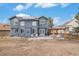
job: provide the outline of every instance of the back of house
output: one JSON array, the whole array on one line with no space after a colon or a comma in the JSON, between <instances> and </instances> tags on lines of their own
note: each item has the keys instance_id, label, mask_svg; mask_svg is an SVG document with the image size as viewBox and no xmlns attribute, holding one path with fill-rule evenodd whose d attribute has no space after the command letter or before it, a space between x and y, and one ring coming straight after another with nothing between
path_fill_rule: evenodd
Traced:
<instances>
[{"instance_id":1,"label":"back of house","mask_svg":"<svg viewBox=\"0 0 79 59\"><path fill-rule=\"evenodd\" d=\"M48 18L49 17L42 16L38 17L28 16L16 16L18 15L14 16L10 18L11 32L11 36L15 36L26 37L32 37L43 36L47 36L48 34L48 28L51 27L53 26L49 26L48 20L49 21L50 20L53 20Z\"/></svg>"}]
</instances>

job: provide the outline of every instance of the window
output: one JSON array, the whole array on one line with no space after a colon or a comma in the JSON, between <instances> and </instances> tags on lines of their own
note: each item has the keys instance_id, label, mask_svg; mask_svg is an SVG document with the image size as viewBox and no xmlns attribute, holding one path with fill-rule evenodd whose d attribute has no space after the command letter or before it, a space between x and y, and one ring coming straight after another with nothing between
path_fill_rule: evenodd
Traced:
<instances>
[{"instance_id":1,"label":"window","mask_svg":"<svg viewBox=\"0 0 79 59\"><path fill-rule=\"evenodd\" d=\"M36 34L37 33L37 29L35 28L33 28L32 31L33 34Z\"/></svg>"},{"instance_id":2,"label":"window","mask_svg":"<svg viewBox=\"0 0 79 59\"><path fill-rule=\"evenodd\" d=\"M32 26L37 26L37 22L35 21L33 21L32 24Z\"/></svg>"},{"instance_id":3,"label":"window","mask_svg":"<svg viewBox=\"0 0 79 59\"><path fill-rule=\"evenodd\" d=\"M35 31L36 30L32 29L32 32L35 33Z\"/></svg>"},{"instance_id":4,"label":"window","mask_svg":"<svg viewBox=\"0 0 79 59\"><path fill-rule=\"evenodd\" d=\"M11 34L18 34L18 29L14 29L14 27L11 31Z\"/></svg>"},{"instance_id":5,"label":"window","mask_svg":"<svg viewBox=\"0 0 79 59\"><path fill-rule=\"evenodd\" d=\"M25 24L24 21L21 21L20 24L22 26L26 25Z\"/></svg>"},{"instance_id":6,"label":"window","mask_svg":"<svg viewBox=\"0 0 79 59\"><path fill-rule=\"evenodd\" d=\"M41 19L43 20L40 20L40 24L45 24L45 20Z\"/></svg>"},{"instance_id":7,"label":"window","mask_svg":"<svg viewBox=\"0 0 79 59\"><path fill-rule=\"evenodd\" d=\"M45 29L40 29L39 33L41 34L45 34Z\"/></svg>"},{"instance_id":8,"label":"window","mask_svg":"<svg viewBox=\"0 0 79 59\"><path fill-rule=\"evenodd\" d=\"M23 31L25 30L21 29L21 33L25 32Z\"/></svg>"},{"instance_id":9,"label":"window","mask_svg":"<svg viewBox=\"0 0 79 59\"><path fill-rule=\"evenodd\" d=\"M17 25L18 23L18 21L15 17L14 21L14 25Z\"/></svg>"},{"instance_id":10,"label":"window","mask_svg":"<svg viewBox=\"0 0 79 59\"><path fill-rule=\"evenodd\" d=\"M18 29L15 29L15 32L18 32Z\"/></svg>"}]
</instances>

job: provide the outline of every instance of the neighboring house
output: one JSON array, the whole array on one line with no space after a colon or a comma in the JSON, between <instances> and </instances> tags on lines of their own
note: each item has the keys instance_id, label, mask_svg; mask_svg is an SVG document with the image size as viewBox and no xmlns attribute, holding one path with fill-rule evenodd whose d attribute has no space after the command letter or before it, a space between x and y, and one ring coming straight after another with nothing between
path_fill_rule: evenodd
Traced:
<instances>
[{"instance_id":1,"label":"neighboring house","mask_svg":"<svg viewBox=\"0 0 79 59\"><path fill-rule=\"evenodd\" d=\"M57 26L50 28L49 29L49 34L51 35L53 35L64 34L62 35L67 34L72 33L70 34L75 33L74 31L74 27L78 27L78 24L76 19L71 19L73 20L68 21L62 25Z\"/></svg>"},{"instance_id":2,"label":"neighboring house","mask_svg":"<svg viewBox=\"0 0 79 59\"><path fill-rule=\"evenodd\" d=\"M0 36L9 36L10 34L10 26L6 24L0 24Z\"/></svg>"},{"instance_id":3,"label":"neighboring house","mask_svg":"<svg viewBox=\"0 0 79 59\"><path fill-rule=\"evenodd\" d=\"M67 31L69 32L73 32L74 27L78 27L78 24L76 19L73 19L63 24L62 26L66 27Z\"/></svg>"},{"instance_id":4,"label":"neighboring house","mask_svg":"<svg viewBox=\"0 0 79 59\"><path fill-rule=\"evenodd\" d=\"M23 16L17 15L15 16L11 18L10 17L11 31L11 36L20 36L25 37L38 36L44 36L48 35L48 27L49 29L48 22L49 18L45 17L46 16L36 17L29 16L21 15Z\"/></svg>"}]
</instances>

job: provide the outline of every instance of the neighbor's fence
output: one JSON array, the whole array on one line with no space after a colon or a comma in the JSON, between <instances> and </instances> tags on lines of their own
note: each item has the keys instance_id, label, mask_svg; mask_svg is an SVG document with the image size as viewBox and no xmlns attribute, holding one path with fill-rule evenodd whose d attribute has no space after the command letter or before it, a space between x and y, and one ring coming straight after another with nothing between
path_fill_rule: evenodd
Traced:
<instances>
[{"instance_id":1,"label":"neighbor's fence","mask_svg":"<svg viewBox=\"0 0 79 59\"><path fill-rule=\"evenodd\" d=\"M24 40L29 38L21 37L16 37L4 36L0 36L0 40L4 40L2 39L7 40L12 40L10 39L17 40Z\"/></svg>"}]
</instances>

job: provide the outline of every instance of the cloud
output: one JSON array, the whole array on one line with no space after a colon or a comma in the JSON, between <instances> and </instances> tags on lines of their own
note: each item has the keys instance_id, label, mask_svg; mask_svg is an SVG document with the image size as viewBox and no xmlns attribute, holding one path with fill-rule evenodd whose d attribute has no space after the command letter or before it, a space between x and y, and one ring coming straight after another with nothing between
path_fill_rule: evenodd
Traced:
<instances>
[{"instance_id":1,"label":"cloud","mask_svg":"<svg viewBox=\"0 0 79 59\"><path fill-rule=\"evenodd\" d=\"M54 7L58 5L54 3L38 3L34 6L36 7L47 8Z\"/></svg>"},{"instance_id":2,"label":"cloud","mask_svg":"<svg viewBox=\"0 0 79 59\"><path fill-rule=\"evenodd\" d=\"M22 13L20 13L15 16L18 16L22 17L25 16L30 16L30 15Z\"/></svg>"},{"instance_id":3,"label":"cloud","mask_svg":"<svg viewBox=\"0 0 79 59\"><path fill-rule=\"evenodd\" d=\"M21 4L16 6L13 10L22 11L22 10L26 10L34 4L32 3L27 3L29 4L21 5Z\"/></svg>"},{"instance_id":4,"label":"cloud","mask_svg":"<svg viewBox=\"0 0 79 59\"><path fill-rule=\"evenodd\" d=\"M38 3L34 6L36 7L45 8L47 8L59 6L63 8L64 7L66 7L70 5L71 4L65 3Z\"/></svg>"},{"instance_id":5,"label":"cloud","mask_svg":"<svg viewBox=\"0 0 79 59\"><path fill-rule=\"evenodd\" d=\"M25 9L26 9L30 8L33 4L34 3L29 3L25 5Z\"/></svg>"},{"instance_id":6,"label":"cloud","mask_svg":"<svg viewBox=\"0 0 79 59\"><path fill-rule=\"evenodd\" d=\"M17 5L15 9L14 7L14 10L20 11L24 9L24 6L22 5Z\"/></svg>"},{"instance_id":7,"label":"cloud","mask_svg":"<svg viewBox=\"0 0 79 59\"><path fill-rule=\"evenodd\" d=\"M62 8L69 6L71 4L65 3L37 3L33 6L36 8L40 7L41 8L47 8L59 6ZM25 5L19 4L21 5L17 5L15 8L12 9L15 10L19 11L26 10L31 7L34 3L25 3Z\"/></svg>"},{"instance_id":8,"label":"cloud","mask_svg":"<svg viewBox=\"0 0 79 59\"><path fill-rule=\"evenodd\" d=\"M60 22L61 18L59 17L53 17L53 22L55 25L59 25L61 21Z\"/></svg>"},{"instance_id":9,"label":"cloud","mask_svg":"<svg viewBox=\"0 0 79 59\"><path fill-rule=\"evenodd\" d=\"M59 4L62 8L65 7L69 6L71 4L67 3L62 3L60 4Z\"/></svg>"},{"instance_id":10,"label":"cloud","mask_svg":"<svg viewBox=\"0 0 79 59\"><path fill-rule=\"evenodd\" d=\"M54 18L54 23L58 23L60 18L61 17L54 17L53 20Z\"/></svg>"}]
</instances>

